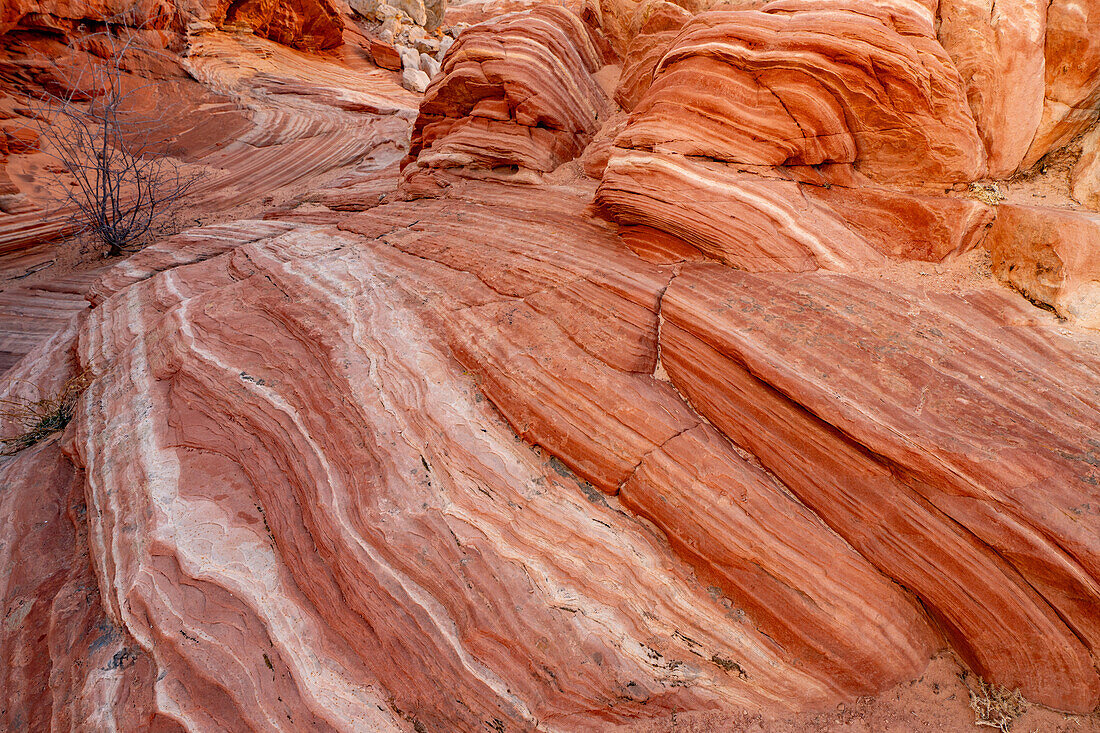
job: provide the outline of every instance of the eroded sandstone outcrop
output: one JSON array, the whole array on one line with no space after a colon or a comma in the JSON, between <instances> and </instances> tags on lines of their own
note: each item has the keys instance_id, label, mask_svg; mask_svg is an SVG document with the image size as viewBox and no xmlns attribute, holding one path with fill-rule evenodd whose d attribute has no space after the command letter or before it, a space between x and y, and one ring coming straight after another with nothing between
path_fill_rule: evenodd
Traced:
<instances>
[{"instance_id":1,"label":"eroded sandstone outcrop","mask_svg":"<svg viewBox=\"0 0 1100 733\"><path fill-rule=\"evenodd\" d=\"M431 171L458 168L503 176L545 173L578 156L595 132L608 105L603 93L591 75L602 66L601 54L579 16L561 8L547 5L521 15L511 15L477 26L463 34L447 54L441 71L425 94L408 153L412 166L405 175L431 176Z\"/></svg>"},{"instance_id":2,"label":"eroded sandstone outcrop","mask_svg":"<svg viewBox=\"0 0 1100 733\"><path fill-rule=\"evenodd\" d=\"M1089 54L1052 71L1049 54L1080 36L1065 20L1089 4L1001 7L966 2L857 4L843 0L782 0L708 12L705 3L542 6L476 24L460 34L419 106L407 155L400 149L413 99L351 56L314 56L213 32L192 39L186 68L208 88L246 102L249 115L207 124L235 141L200 158L222 163L197 200L222 200L344 169L254 218L187 230L66 286L88 301L13 369L6 396L53 390L78 373L90 382L65 433L0 463L0 557L6 725L77 730L83 721L124 730L673 730L680 715L709 715L701 730L730 728L745 712L769 717L832 709L919 678L935 654L955 655L975 675L1059 711L1091 714L1100 702L1099 348L1093 330L1097 223L1066 196L1041 207L1005 202L985 176L1006 176L1088 125ZM1018 129L1003 124L1014 89L1028 102ZM262 49L246 66L232 61L250 43ZM1036 308L993 275L1066 317Z\"/></svg>"},{"instance_id":3,"label":"eroded sandstone outcrop","mask_svg":"<svg viewBox=\"0 0 1100 733\"><path fill-rule=\"evenodd\" d=\"M711 12L698 16L685 27L658 64L653 84L634 110L634 122L620 138L618 145L754 165L813 165L851 162L865 175L884 182L970 181L984 173L985 156L954 65L932 37L929 19L888 6L870 16L852 4L790 1L768 3L761 11Z\"/></svg>"},{"instance_id":4,"label":"eroded sandstone outcrop","mask_svg":"<svg viewBox=\"0 0 1100 733\"><path fill-rule=\"evenodd\" d=\"M995 225L990 233L989 246L993 259L993 268L996 275L1034 301L1050 306L1063 316L1089 328L1100 329L1100 215L1063 211L1041 207L1006 205L1000 207Z\"/></svg>"}]
</instances>

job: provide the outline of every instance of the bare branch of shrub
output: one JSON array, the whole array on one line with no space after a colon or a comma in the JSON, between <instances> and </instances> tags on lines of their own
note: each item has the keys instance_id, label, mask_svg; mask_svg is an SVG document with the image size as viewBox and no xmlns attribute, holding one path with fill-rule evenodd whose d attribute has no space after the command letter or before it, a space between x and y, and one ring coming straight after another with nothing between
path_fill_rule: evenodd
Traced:
<instances>
[{"instance_id":1,"label":"bare branch of shrub","mask_svg":"<svg viewBox=\"0 0 1100 733\"><path fill-rule=\"evenodd\" d=\"M79 398L90 384L91 378L86 371L68 380L56 394L36 398L18 397L0 399L0 420L17 426L14 434L0 438L0 455L12 455L39 442L50 435L62 430L72 419Z\"/></svg>"},{"instance_id":2,"label":"bare branch of shrub","mask_svg":"<svg viewBox=\"0 0 1100 733\"><path fill-rule=\"evenodd\" d=\"M85 59L70 69L55 59L48 59L58 87L45 89L32 105L44 154L52 158L62 172L53 174L57 202L67 212L76 233L89 233L106 246L109 257L140 249L149 235L158 233L158 228L175 215L185 195L197 181L197 175L186 173L179 162L166 155L168 109L153 115L141 113L140 94L153 85L144 83L135 85L125 66L139 53L156 53L141 43L140 29L128 24L133 18L125 13L105 22L101 30L81 35L70 42L71 57Z\"/></svg>"}]
</instances>

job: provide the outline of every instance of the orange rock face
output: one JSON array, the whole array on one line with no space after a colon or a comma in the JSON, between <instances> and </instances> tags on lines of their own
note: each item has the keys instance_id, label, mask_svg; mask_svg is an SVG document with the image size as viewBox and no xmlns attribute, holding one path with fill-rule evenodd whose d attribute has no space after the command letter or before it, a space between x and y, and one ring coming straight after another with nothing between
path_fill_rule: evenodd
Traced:
<instances>
[{"instance_id":1,"label":"orange rock face","mask_svg":"<svg viewBox=\"0 0 1100 733\"><path fill-rule=\"evenodd\" d=\"M547 719L573 729L710 705L788 706L874 688L885 678L906 679L923 665L934 637L916 606L714 434L684 434L679 441L710 441L713 466L734 472L774 537L738 547L721 538L700 557L745 558L747 575L728 575L712 590L614 498L605 498L565 466L594 475L608 459L595 445L617 445L625 481L632 462L688 425L699 424L666 384L607 363L635 338L591 355L570 339L571 299L524 287L521 280L447 266L445 253L430 254L433 243L454 242L454 226L511 211L510 245L538 249L545 233L576 237L592 255L622 252L612 234L561 225L581 202L567 197L533 217L508 204L441 201L433 228L396 231L394 240L306 226L125 288L95 309L81 338L82 360L106 367L85 400L112 403L124 383L149 396L128 410L85 412L71 433L73 457L86 473L92 503L90 538L97 575L108 578L104 605L153 656L163 697L188 723L236 727L290 715L303 725L403 729L407 718L424 726L472 729L487 719L522 728ZM844 636L863 656L809 654L816 634L726 595L744 584L767 584L826 630L844 617ZM591 399L631 384L635 419L623 426L610 413L592 412L589 429L551 420L576 413L578 394L547 403L555 384L589 374ZM489 383L495 360L543 343L567 358L536 362L522 381ZM401 203L348 221L345 231L414 221L415 208ZM560 463L518 441L506 420L528 420L527 435L562 451ZM320 377L344 393L325 412L304 406ZM542 277L563 280L564 297L584 269L583 249L565 269L547 268ZM806 586L826 557L847 582ZM230 402L203 392L225 388L208 373L218 363L238 396ZM622 490L642 503L650 476L643 472ZM350 298L349 320L334 323L330 298ZM833 549L814 558L796 550L810 536ZM673 411L662 429L640 399ZM863 621L822 611L816 604L840 604ZM869 582L878 588L870 605L852 590ZM229 684L229 675L261 683L255 690ZM653 470L676 463L673 442ZM328 452L328 446L361 444L355 451ZM123 546L112 540L120 530L133 538ZM594 286L615 298L615 282ZM551 536L557 549L548 556L542 543ZM793 596L779 578L806 590ZM638 595L639 573L653 578ZM274 343L285 362L265 351ZM847 557L841 571L832 553Z\"/></svg>"},{"instance_id":2,"label":"orange rock face","mask_svg":"<svg viewBox=\"0 0 1100 733\"><path fill-rule=\"evenodd\" d=\"M140 0L136 3L129 0L93 0L89 2L73 3L60 0L13 0L0 9L0 35L16 29L66 31L74 29L82 21L102 21L128 14L127 23L135 27L165 29L182 33L190 21L208 21L218 25L243 26L262 36L283 44L304 48L325 49L342 44L343 23L337 8L328 0L293 0L286 2L271 0L243 0L237 3L226 0Z\"/></svg>"},{"instance_id":3,"label":"orange rock face","mask_svg":"<svg viewBox=\"0 0 1100 733\"><path fill-rule=\"evenodd\" d=\"M1081 519L1081 501L1091 505L1089 446L1083 432L1053 432L1051 426L1097 421L1095 399L1087 395L1094 363L1070 364L1055 374L1035 367L1040 354L1072 353L1072 347L1040 329L1023 346L1007 326L1020 306L1005 295L985 292L933 297L844 276L748 275L708 264L687 267L665 294L661 354L671 379L703 414L757 457L869 560L918 595L962 653L980 670L1056 707L1092 709L1100 690L1089 652L1096 644L1094 546ZM1010 374L1027 375L1027 390L986 390L985 384L1004 384ZM966 323L941 318L954 307L969 315ZM984 350L999 356L991 362L973 358ZM1030 638L1022 629L1044 629ZM1033 660L1050 655L1038 669Z\"/></svg>"},{"instance_id":4,"label":"orange rock face","mask_svg":"<svg viewBox=\"0 0 1100 733\"><path fill-rule=\"evenodd\" d=\"M1096 107L1100 97L1100 77L1096 74L1100 62L1100 6L1092 0L1055 0L1048 5L1047 13L1045 50L1046 60L1045 76L1046 86L1042 117L1033 142L1024 161L1024 167L1030 166L1045 154L1061 146L1097 121Z\"/></svg>"},{"instance_id":5,"label":"orange rock face","mask_svg":"<svg viewBox=\"0 0 1100 733\"><path fill-rule=\"evenodd\" d=\"M995 178L1007 177L1019 167L1035 136L1043 113L1045 57L1044 45L1048 2L1040 0L1017 0L1010 2L993 2L989 0L946 0L939 5L938 38L951 57L964 82L968 102L987 150L989 175Z\"/></svg>"},{"instance_id":6,"label":"orange rock face","mask_svg":"<svg viewBox=\"0 0 1100 733\"><path fill-rule=\"evenodd\" d=\"M600 54L585 25L574 13L549 5L522 15L505 16L497 21L481 24L462 34L446 56L442 71L426 92L414 129L408 157L416 164L407 174L430 175L433 170L462 169L503 176L547 172L579 155L599 127L608 102L591 75L602 66Z\"/></svg>"},{"instance_id":7,"label":"orange rock face","mask_svg":"<svg viewBox=\"0 0 1100 733\"><path fill-rule=\"evenodd\" d=\"M638 7L639 12L647 16L638 31L632 38L624 54L620 81L615 93L615 101L625 110L632 111L649 89L655 69L683 27L692 17L690 13L679 6L662 0Z\"/></svg>"},{"instance_id":8,"label":"orange rock face","mask_svg":"<svg viewBox=\"0 0 1100 733\"><path fill-rule=\"evenodd\" d=\"M13 365L0 401L55 393L77 373L89 382L63 432L0 462L0 721L12 730L638 731L772 729L826 729L837 709L917 686L934 658L1060 712L1094 715L1100 703L1100 346L1096 333L1100 217L1074 209L1066 185L1089 180L1091 137L1076 164L1064 150L1054 177L993 183L1089 123L1088 39L1060 71L1050 69L1051 50L1083 37L1066 19L1089 4L807 0L739 3L733 11L655 1L536 7L471 26L459 35L413 117L414 99L365 59L379 39L320 56L210 30L190 37L181 65L211 94L234 100L233 114L212 102L180 127L180 145L209 171L193 200L236 215L162 239L126 260L58 276L39 275L20 220L0 219L1 282L0 353ZM326 32L287 6L256 2L219 10L306 37ZM964 690L936 701L963 711L945 730L973 720ZM910 731L919 711L909 710L873 730ZM1037 727L1093 722L1048 711ZM1029 186L1052 199L1044 207L1018 204ZM0 412L0 436L20 427Z\"/></svg>"},{"instance_id":9,"label":"orange rock face","mask_svg":"<svg viewBox=\"0 0 1100 733\"><path fill-rule=\"evenodd\" d=\"M1072 194L1074 198L1088 209L1095 212L1100 212L1100 127L1095 127L1082 140L1082 152L1072 171Z\"/></svg>"},{"instance_id":10,"label":"orange rock face","mask_svg":"<svg viewBox=\"0 0 1100 733\"><path fill-rule=\"evenodd\" d=\"M273 0L245 0L241 2L227 2L220 0L210 11L210 18L217 24L244 24L258 34L282 44L304 48L325 49L340 45L342 41L343 24L336 7L328 0L295 0L288 2Z\"/></svg>"},{"instance_id":11,"label":"orange rock face","mask_svg":"<svg viewBox=\"0 0 1100 733\"><path fill-rule=\"evenodd\" d=\"M1034 300L1047 304L1063 316L1090 328L1100 329L1100 215L1070 212L1040 207L1006 205L1000 207L996 222L990 234L989 245L996 275Z\"/></svg>"},{"instance_id":12,"label":"orange rock face","mask_svg":"<svg viewBox=\"0 0 1100 733\"><path fill-rule=\"evenodd\" d=\"M828 208L804 197L797 182L743 173L717 163L708 164L683 155L665 155L618 149L613 152L596 199L620 224L642 225L670 233L710 256L749 271L830 269L849 270L879 263L884 259L870 243L850 231Z\"/></svg>"},{"instance_id":13,"label":"orange rock face","mask_svg":"<svg viewBox=\"0 0 1100 733\"><path fill-rule=\"evenodd\" d=\"M985 156L964 97L959 75L931 34L931 23L917 14L882 12L877 18L840 3L798 3L793 1L771 3L759 11L705 13L688 24L658 65L650 91L635 108L635 121L619 140L620 145L756 165L851 163L868 176L886 182L973 180L984 172Z\"/></svg>"}]
</instances>

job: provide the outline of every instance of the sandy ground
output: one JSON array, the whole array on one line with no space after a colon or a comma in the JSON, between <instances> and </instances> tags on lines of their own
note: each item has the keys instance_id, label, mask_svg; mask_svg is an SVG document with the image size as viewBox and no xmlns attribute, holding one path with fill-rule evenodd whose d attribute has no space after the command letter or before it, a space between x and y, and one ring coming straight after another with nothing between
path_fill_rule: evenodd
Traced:
<instances>
[{"instance_id":1,"label":"sandy ground","mask_svg":"<svg viewBox=\"0 0 1100 733\"><path fill-rule=\"evenodd\" d=\"M629 730L638 733L840 733L889 733L1002 730L997 727L976 725L967 684L974 684L974 677L967 675L953 654L943 653L933 659L922 677L875 697L864 697L850 703L842 703L832 710L786 717L764 716L746 712L734 715L719 713L683 713L644 725L632 726ZM1007 727L1014 733L1086 733L1100 730L1100 715L1083 716L1068 715L1030 704L1024 713Z\"/></svg>"}]
</instances>

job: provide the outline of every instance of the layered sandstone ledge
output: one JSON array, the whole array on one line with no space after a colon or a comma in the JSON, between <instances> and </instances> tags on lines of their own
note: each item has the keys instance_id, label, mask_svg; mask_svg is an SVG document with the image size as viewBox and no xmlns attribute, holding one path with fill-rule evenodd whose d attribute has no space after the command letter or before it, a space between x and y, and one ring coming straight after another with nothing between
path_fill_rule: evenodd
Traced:
<instances>
[{"instance_id":1,"label":"layered sandstone ledge","mask_svg":"<svg viewBox=\"0 0 1100 733\"><path fill-rule=\"evenodd\" d=\"M699 729L829 729L833 718L792 717L897 697L914 679L941 679L949 662L1035 703L1022 726L1088 728L1100 701L1100 344L1096 332L1100 223L1087 193L1094 165L1100 7L1092 3L942 3L781 0L716 10L658 2L534 8L472 26L460 35L423 98L401 162L394 129L413 116L379 106L396 86L364 81L348 60L273 57L269 75L236 72L220 34L199 40L189 62L209 89L254 94L251 121L239 134L272 155L224 166L247 186L263 175L306 177L333 167L283 157L293 144L360 144L354 167L260 218L185 230L71 288L87 302L13 368L7 395L54 389L80 371L91 379L66 432L0 463L3 725L9 729L232 730L675 730L679 719ZM924 702L922 729L956 729L971 720L957 678L955 703ZM911 712L864 721L875 730L914 730ZM362 129L340 133L352 113Z\"/></svg>"}]
</instances>

